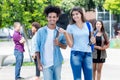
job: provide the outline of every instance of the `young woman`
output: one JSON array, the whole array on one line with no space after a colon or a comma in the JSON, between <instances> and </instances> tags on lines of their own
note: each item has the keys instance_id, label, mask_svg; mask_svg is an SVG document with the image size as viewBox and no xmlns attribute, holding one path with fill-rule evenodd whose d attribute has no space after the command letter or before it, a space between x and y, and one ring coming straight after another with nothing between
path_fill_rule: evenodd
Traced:
<instances>
[{"instance_id":1,"label":"young woman","mask_svg":"<svg viewBox=\"0 0 120 80\"><path fill-rule=\"evenodd\" d=\"M96 20L94 32L96 33L96 43L94 47L95 48L93 54L93 80L100 80L101 76L102 67L104 62L105 62L106 54L106 50L109 46L109 42L108 37L105 31L104 27L103 22L98 20L97 22Z\"/></svg>"},{"instance_id":2,"label":"young woman","mask_svg":"<svg viewBox=\"0 0 120 80\"><path fill-rule=\"evenodd\" d=\"M32 57L34 60L36 68L36 75L34 79L35 80L41 80L39 79L40 75L40 71L39 71L36 57L35 50L36 42L35 44L36 40L36 33L40 27L40 24L37 22L33 22L32 25L32 33L33 35L32 40L31 44L32 42L31 49L31 53Z\"/></svg>"},{"instance_id":3,"label":"young woman","mask_svg":"<svg viewBox=\"0 0 120 80\"><path fill-rule=\"evenodd\" d=\"M89 30L86 22L85 21L82 9L79 7L74 7L71 11L70 15L72 19L72 20L70 25L68 25L67 30L68 31L66 31L61 28L60 27L59 32L64 33L64 34L66 38L67 43L71 48L71 54L70 61L73 74L74 80L81 80L81 72L82 70L80 69L83 69L84 77L85 79L83 80L92 80L92 60L91 47L87 44L89 44L89 35L91 34L90 42L91 41L93 43L95 43L95 38L93 36L93 32L92 32L93 30L91 25L89 22L91 30L89 34Z\"/></svg>"}]
</instances>

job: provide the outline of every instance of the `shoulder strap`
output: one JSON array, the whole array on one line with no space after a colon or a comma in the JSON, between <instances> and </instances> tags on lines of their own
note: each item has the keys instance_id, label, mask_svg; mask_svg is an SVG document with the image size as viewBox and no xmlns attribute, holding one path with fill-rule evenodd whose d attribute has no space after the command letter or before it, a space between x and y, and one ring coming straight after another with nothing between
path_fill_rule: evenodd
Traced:
<instances>
[{"instance_id":1,"label":"shoulder strap","mask_svg":"<svg viewBox=\"0 0 120 80\"><path fill-rule=\"evenodd\" d=\"M89 22L86 22L89 32L89 40L90 42L91 32L91 28Z\"/></svg>"},{"instance_id":2,"label":"shoulder strap","mask_svg":"<svg viewBox=\"0 0 120 80\"><path fill-rule=\"evenodd\" d=\"M89 22L86 22L89 32L90 33L91 32L91 28Z\"/></svg>"}]
</instances>

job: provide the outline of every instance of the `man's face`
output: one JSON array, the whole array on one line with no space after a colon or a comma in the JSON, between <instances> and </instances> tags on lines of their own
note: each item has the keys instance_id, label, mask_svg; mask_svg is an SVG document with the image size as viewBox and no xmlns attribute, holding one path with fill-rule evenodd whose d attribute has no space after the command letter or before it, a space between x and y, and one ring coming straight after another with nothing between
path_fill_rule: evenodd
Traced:
<instances>
[{"instance_id":1,"label":"man's face","mask_svg":"<svg viewBox=\"0 0 120 80\"><path fill-rule=\"evenodd\" d=\"M16 26L16 30L19 31L20 31L22 27L21 28L21 24L17 24Z\"/></svg>"},{"instance_id":2,"label":"man's face","mask_svg":"<svg viewBox=\"0 0 120 80\"><path fill-rule=\"evenodd\" d=\"M52 12L50 13L49 13L47 17L48 23L50 25L56 25L57 20L58 22L58 17L56 13Z\"/></svg>"}]
</instances>

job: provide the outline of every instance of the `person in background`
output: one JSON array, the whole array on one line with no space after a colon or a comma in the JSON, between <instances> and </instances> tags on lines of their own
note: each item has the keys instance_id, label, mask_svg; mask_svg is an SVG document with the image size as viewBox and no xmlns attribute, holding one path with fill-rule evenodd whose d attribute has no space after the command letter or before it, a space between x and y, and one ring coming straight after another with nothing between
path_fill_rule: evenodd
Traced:
<instances>
[{"instance_id":1,"label":"person in background","mask_svg":"<svg viewBox=\"0 0 120 80\"><path fill-rule=\"evenodd\" d=\"M83 68L84 78L84 80L92 80L92 53L91 48L89 44L90 40L93 45L95 42L95 37L93 35L93 29L90 23L89 23L91 30L89 31L87 23L85 20L82 8L78 7L75 7L71 10L70 15L72 19L71 24L68 25L67 30L67 31L61 28L59 30L60 33L64 33L64 34L66 38L67 43L69 46L70 48L71 46L71 54L70 61L73 74L73 76L74 80L79 80L83 79L81 77L82 74L81 73ZM91 36L91 37L88 36L92 35Z\"/></svg>"},{"instance_id":2,"label":"person in background","mask_svg":"<svg viewBox=\"0 0 120 80\"><path fill-rule=\"evenodd\" d=\"M45 8L44 13L46 16L48 22L47 25L41 28L37 31L36 42L36 50L38 65L39 69L43 71L44 80L61 80L61 71L63 60L63 56L62 56L60 48L66 49L66 42L65 38L63 34L59 34L58 29L59 31L59 27L56 24L57 20L58 21L60 13L61 13L61 11L59 7L50 5Z\"/></svg>"},{"instance_id":3,"label":"person in background","mask_svg":"<svg viewBox=\"0 0 120 80\"><path fill-rule=\"evenodd\" d=\"M93 80L100 80L101 79L101 75L103 64L104 62L105 64L105 60L107 56L106 54L106 50L109 46L109 40L106 32L104 28L103 22L99 20L97 20L95 24L94 32L96 33L96 43L94 47L95 48L93 52Z\"/></svg>"},{"instance_id":4,"label":"person in background","mask_svg":"<svg viewBox=\"0 0 120 80\"><path fill-rule=\"evenodd\" d=\"M15 80L19 80L24 78L20 77L21 66L22 66L24 56L23 51L24 53L24 46L25 40L23 36L22 36L20 32L21 26L22 25L18 22L15 22L14 25L14 30L13 39L15 46L14 50L14 54L16 59L15 70Z\"/></svg>"},{"instance_id":5,"label":"person in background","mask_svg":"<svg viewBox=\"0 0 120 80\"><path fill-rule=\"evenodd\" d=\"M31 43L31 54L33 59L34 59L36 70L36 75L34 79L35 80L41 80L39 79L40 75L40 69L39 71L38 66L35 52L36 40L36 33L40 27L40 24L37 22L33 22L32 25L32 33L33 35Z\"/></svg>"}]
</instances>

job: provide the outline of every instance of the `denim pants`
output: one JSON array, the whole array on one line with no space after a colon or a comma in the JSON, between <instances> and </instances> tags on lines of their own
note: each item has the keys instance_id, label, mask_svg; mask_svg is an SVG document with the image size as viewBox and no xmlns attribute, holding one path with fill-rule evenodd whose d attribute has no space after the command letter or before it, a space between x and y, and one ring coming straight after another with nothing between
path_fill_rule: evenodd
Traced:
<instances>
[{"instance_id":1,"label":"denim pants","mask_svg":"<svg viewBox=\"0 0 120 80\"><path fill-rule=\"evenodd\" d=\"M39 71L38 66L37 59L34 59L35 64L36 68L36 76L39 77L40 75L40 69Z\"/></svg>"},{"instance_id":2,"label":"denim pants","mask_svg":"<svg viewBox=\"0 0 120 80\"><path fill-rule=\"evenodd\" d=\"M71 52L71 56L70 61L73 74L74 80L82 80L81 76L81 72L83 68L84 80L92 80L92 54L88 52L73 51L71 51Z\"/></svg>"},{"instance_id":3,"label":"denim pants","mask_svg":"<svg viewBox=\"0 0 120 80\"><path fill-rule=\"evenodd\" d=\"M61 80L61 72L62 64L58 66L53 66L46 68L43 69L44 80Z\"/></svg>"},{"instance_id":4,"label":"denim pants","mask_svg":"<svg viewBox=\"0 0 120 80\"><path fill-rule=\"evenodd\" d=\"M23 53L16 49L15 48L14 53L16 59L15 72L15 80L18 80L16 79L20 78L20 72L23 61L24 56Z\"/></svg>"}]
</instances>

